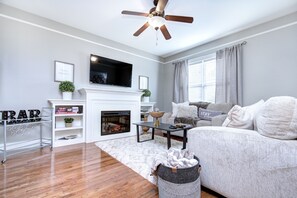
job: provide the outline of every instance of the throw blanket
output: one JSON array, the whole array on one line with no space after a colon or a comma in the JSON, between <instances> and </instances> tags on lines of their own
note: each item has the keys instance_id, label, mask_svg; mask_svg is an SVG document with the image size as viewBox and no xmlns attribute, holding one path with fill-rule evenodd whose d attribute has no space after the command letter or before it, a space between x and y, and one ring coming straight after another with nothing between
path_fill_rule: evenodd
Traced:
<instances>
[{"instance_id":1,"label":"throw blanket","mask_svg":"<svg viewBox=\"0 0 297 198\"><path fill-rule=\"evenodd\" d=\"M195 158L194 160L194 154L190 152L186 149L183 150L171 148L167 151L167 154L159 155L156 156L153 162L152 171L155 172L160 164L162 164L168 167L175 168L183 168L192 167L199 163L198 162Z\"/></svg>"}]
</instances>

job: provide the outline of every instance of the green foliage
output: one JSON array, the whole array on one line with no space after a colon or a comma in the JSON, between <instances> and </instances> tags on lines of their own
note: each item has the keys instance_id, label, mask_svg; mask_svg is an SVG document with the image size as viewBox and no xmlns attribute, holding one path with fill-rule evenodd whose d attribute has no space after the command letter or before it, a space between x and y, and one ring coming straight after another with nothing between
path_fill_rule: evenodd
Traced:
<instances>
[{"instance_id":1,"label":"green foliage","mask_svg":"<svg viewBox=\"0 0 297 198\"><path fill-rule=\"evenodd\" d=\"M62 92L74 92L75 88L74 84L72 82L68 81L65 81L61 82L59 86L59 90Z\"/></svg>"},{"instance_id":2,"label":"green foliage","mask_svg":"<svg viewBox=\"0 0 297 198\"><path fill-rule=\"evenodd\" d=\"M145 97L150 97L151 95L151 91L147 89L145 89L141 92L143 92L142 96Z\"/></svg>"},{"instance_id":3,"label":"green foliage","mask_svg":"<svg viewBox=\"0 0 297 198\"><path fill-rule=\"evenodd\" d=\"M75 120L73 118L64 118L65 123L71 123Z\"/></svg>"}]
</instances>

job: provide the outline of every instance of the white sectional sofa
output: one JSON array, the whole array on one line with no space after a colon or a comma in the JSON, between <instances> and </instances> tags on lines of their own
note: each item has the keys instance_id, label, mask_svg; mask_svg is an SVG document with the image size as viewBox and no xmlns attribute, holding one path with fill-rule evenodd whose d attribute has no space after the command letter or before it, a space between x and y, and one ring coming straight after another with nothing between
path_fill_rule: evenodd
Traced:
<instances>
[{"instance_id":1,"label":"white sectional sofa","mask_svg":"<svg viewBox=\"0 0 297 198\"><path fill-rule=\"evenodd\" d=\"M263 136L257 132L252 130L238 129L223 127L198 127L188 131L188 141L187 148L198 156L202 167L201 176L201 184L206 187L226 197L247 198L297 198L297 140L283 140L275 139Z\"/></svg>"},{"instance_id":2,"label":"white sectional sofa","mask_svg":"<svg viewBox=\"0 0 297 198\"><path fill-rule=\"evenodd\" d=\"M257 130L250 130L237 128L223 127L197 127L189 130L187 148L199 158L202 169L201 173L201 184L206 187L226 197L245 198L297 198L297 99L283 97L271 99L265 102L259 111L255 116L254 120ZM247 114L246 112L243 117L246 118Z\"/></svg>"}]
</instances>

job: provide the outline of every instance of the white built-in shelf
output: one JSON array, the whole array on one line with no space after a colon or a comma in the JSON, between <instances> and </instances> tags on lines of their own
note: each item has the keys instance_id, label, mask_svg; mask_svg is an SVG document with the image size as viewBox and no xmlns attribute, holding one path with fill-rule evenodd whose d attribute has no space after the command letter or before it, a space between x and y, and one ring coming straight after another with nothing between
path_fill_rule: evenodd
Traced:
<instances>
[{"instance_id":1,"label":"white built-in shelf","mask_svg":"<svg viewBox=\"0 0 297 198\"><path fill-rule=\"evenodd\" d=\"M59 140L59 138L55 139L55 147L63 146L68 145L76 144L80 143L84 143L85 141L85 139L81 137L79 138L64 140Z\"/></svg>"},{"instance_id":2,"label":"white built-in shelf","mask_svg":"<svg viewBox=\"0 0 297 198\"><path fill-rule=\"evenodd\" d=\"M85 132L85 100L67 100L55 99L51 99L47 101L49 101L52 106L54 110L52 117L53 123L52 127L53 133L53 147L63 146L68 145L85 142L86 137ZM65 127L65 123L64 118L73 118L74 120L71 127ZM72 136L75 135L78 137L71 139L59 139L65 137Z\"/></svg>"},{"instance_id":3,"label":"white built-in shelf","mask_svg":"<svg viewBox=\"0 0 297 198\"><path fill-rule=\"evenodd\" d=\"M79 126L81 127L68 127L60 128L56 128L55 131L61 131L74 130L83 129L83 126Z\"/></svg>"},{"instance_id":4,"label":"white built-in shelf","mask_svg":"<svg viewBox=\"0 0 297 198\"><path fill-rule=\"evenodd\" d=\"M154 111L154 104L155 106L156 102L141 102L141 108L140 108L141 110L140 114L142 115L146 115L148 116L148 120L146 121L153 121L153 119L149 114L149 112Z\"/></svg>"},{"instance_id":5,"label":"white built-in shelf","mask_svg":"<svg viewBox=\"0 0 297 198\"><path fill-rule=\"evenodd\" d=\"M82 113L76 114L75 113L71 114L70 113L68 114L55 114L56 117L70 117L83 116L83 114Z\"/></svg>"}]
</instances>

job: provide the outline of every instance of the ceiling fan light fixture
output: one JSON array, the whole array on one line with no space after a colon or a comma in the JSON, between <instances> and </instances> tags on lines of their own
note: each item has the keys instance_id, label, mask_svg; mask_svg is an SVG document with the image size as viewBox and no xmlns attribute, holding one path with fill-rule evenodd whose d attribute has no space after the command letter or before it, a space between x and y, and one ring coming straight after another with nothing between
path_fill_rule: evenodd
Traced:
<instances>
[{"instance_id":1,"label":"ceiling fan light fixture","mask_svg":"<svg viewBox=\"0 0 297 198\"><path fill-rule=\"evenodd\" d=\"M157 29L164 25L165 21L166 20L162 17L158 16L150 16L149 15L148 20L149 25L156 29L157 27Z\"/></svg>"}]
</instances>

